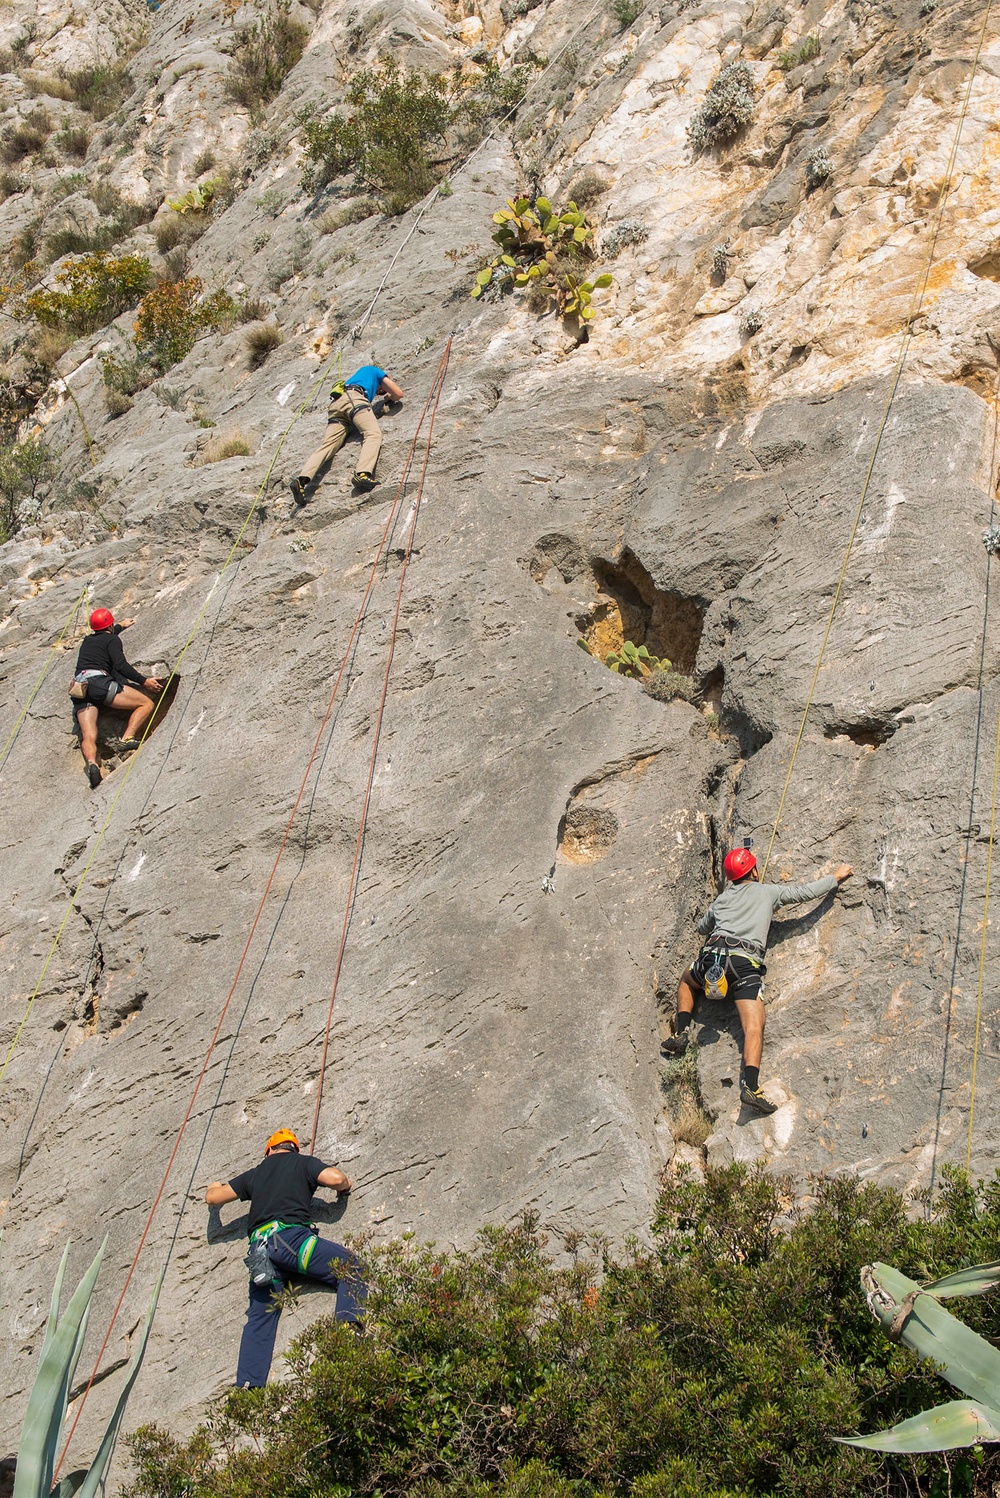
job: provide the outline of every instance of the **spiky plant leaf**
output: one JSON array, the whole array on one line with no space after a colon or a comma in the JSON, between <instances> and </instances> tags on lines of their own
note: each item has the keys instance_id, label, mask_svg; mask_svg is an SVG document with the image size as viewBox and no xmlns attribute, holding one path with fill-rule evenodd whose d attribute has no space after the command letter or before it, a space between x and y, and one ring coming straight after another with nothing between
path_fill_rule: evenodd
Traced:
<instances>
[{"instance_id":1,"label":"spiky plant leaf","mask_svg":"<svg viewBox=\"0 0 1000 1498\"><path fill-rule=\"evenodd\" d=\"M910 1418L890 1429L867 1436L849 1437L834 1437L840 1444L893 1453L915 1453L947 1450L1000 1440L1000 1411L969 1399L948 1403Z\"/></svg>"},{"instance_id":2,"label":"spiky plant leaf","mask_svg":"<svg viewBox=\"0 0 1000 1498\"><path fill-rule=\"evenodd\" d=\"M951 1314L914 1281L890 1266L876 1263L862 1269L862 1280L872 1312L887 1332L893 1327L904 1301L913 1296L912 1309L902 1322L898 1335L901 1342L912 1349L920 1358L933 1360L950 1383L962 1393L990 1408L1000 1395L1000 1352Z\"/></svg>"},{"instance_id":3,"label":"spiky plant leaf","mask_svg":"<svg viewBox=\"0 0 1000 1498\"><path fill-rule=\"evenodd\" d=\"M925 1291L940 1299L982 1294L1000 1285L1000 1260L990 1263L971 1266L944 1277L923 1287Z\"/></svg>"}]
</instances>

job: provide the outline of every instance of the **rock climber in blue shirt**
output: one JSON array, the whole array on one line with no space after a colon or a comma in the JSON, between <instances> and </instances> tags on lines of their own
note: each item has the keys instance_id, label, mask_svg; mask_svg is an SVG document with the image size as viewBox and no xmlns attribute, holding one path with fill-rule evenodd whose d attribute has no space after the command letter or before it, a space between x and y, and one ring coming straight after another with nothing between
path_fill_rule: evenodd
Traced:
<instances>
[{"instance_id":1,"label":"rock climber in blue shirt","mask_svg":"<svg viewBox=\"0 0 1000 1498\"><path fill-rule=\"evenodd\" d=\"M382 437L378 419L386 399L396 402L403 400L403 389L378 365L366 365L357 370L342 386L335 386L328 414L328 423L322 443L301 467L299 474L288 484L295 503L301 506L309 496L305 492L314 482L319 471L343 446L352 427L356 428L364 439L353 481L356 491L366 492L376 485L375 470L382 443Z\"/></svg>"}]
</instances>

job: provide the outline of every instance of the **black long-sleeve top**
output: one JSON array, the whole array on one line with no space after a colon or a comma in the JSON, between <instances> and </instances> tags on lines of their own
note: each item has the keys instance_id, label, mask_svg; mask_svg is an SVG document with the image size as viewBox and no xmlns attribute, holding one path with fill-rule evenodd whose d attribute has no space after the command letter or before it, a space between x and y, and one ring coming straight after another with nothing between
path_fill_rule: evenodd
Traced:
<instances>
[{"instance_id":1,"label":"black long-sleeve top","mask_svg":"<svg viewBox=\"0 0 1000 1498\"><path fill-rule=\"evenodd\" d=\"M85 670L98 670L106 673L121 682L130 682L140 687L144 686L145 678L128 663L116 630L106 630L88 635L81 644L76 665L77 674Z\"/></svg>"}]
</instances>

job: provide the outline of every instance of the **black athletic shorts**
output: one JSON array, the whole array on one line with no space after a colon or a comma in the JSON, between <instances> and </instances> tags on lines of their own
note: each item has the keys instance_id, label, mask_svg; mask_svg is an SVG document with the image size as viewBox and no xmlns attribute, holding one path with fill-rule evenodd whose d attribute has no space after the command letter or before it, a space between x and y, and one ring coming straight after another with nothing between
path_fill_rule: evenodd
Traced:
<instances>
[{"instance_id":1,"label":"black athletic shorts","mask_svg":"<svg viewBox=\"0 0 1000 1498\"><path fill-rule=\"evenodd\" d=\"M727 998L734 1000L752 1000L759 997L766 968L765 964L752 961L746 956L736 951L730 951L727 958L724 949L704 946L690 970L697 985L705 989L705 974L717 958L723 958L728 982Z\"/></svg>"},{"instance_id":2,"label":"black athletic shorts","mask_svg":"<svg viewBox=\"0 0 1000 1498\"><path fill-rule=\"evenodd\" d=\"M99 707L112 705L114 699L120 689L120 683L109 675L102 673L86 679L87 697L79 699L71 698L75 714L94 704Z\"/></svg>"}]
</instances>

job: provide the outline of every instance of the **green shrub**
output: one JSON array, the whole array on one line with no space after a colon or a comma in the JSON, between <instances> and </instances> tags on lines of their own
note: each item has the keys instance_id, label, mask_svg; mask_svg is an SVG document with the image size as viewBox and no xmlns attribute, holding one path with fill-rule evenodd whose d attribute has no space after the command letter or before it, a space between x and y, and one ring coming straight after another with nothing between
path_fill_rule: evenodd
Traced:
<instances>
[{"instance_id":1,"label":"green shrub","mask_svg":"<svg viewBox=\"0 0 1000 1498\"><path fill-rule=\"evenodd\" d=\"M504 71L491 58L471 80L461 77L457 80L452 100L452 118L463 127L464 144L470 134L474 138L484 133L484 128L495 120L510 120L514 118L518 107L523 101L535 71L541 64L536 60L523 63Z\"/></svg>"},{"instance_id":2,"label":"green shrub","mask_svg":"<svg viewBox=\"0 0 1000 1498\"><path fill-rule=\"evenodd\" d=\"M124 199L117 190L104 184L99 184L89 189L89 195L102 214L111 214L96 225L82 229L77 222L66 223L47 237L46 243L49 255L54 259L65 255L108 250L116 245L153 216L158 204L153 200L137 204Z\"/></svg>"},{"instance_id":3,"label":"green shrub","mask_svg":"<svg viewBox=\"0 0 1000 1498\"><path fill-rule=\"evenodd\" d=\"M25 520L32 517L38 506L38 490L51 482L55 476L57 465L54 456L41 442L30 439L22 443L11 442L0 445L0 543L12 537Z\"/></svg>"},{"instance_id":4,"label":"green shrub","mask_svg":"<svg viewBox=\"0 0 1000 1498\"><path fill-rule=\"evenodd\" d=\"M613 0L612 9L619 31L623 31L629 28L643 11L643 0Z\"/></svg>"},{"instance_id":5,"label":"green shrub","mask_svg":"<svg viewBox=\"0 0 1000 1498\"><path fill-rule=\"evenodd\" d=\"M806 171L807 187L813 189L829 181L833 174L834 164L825 145L813 149L808 155L806 163Z\"/></svg>"},{"instance_id":6,"label":"green shrub","mask_svg":"<svg viewBox=\"0 0 1000 1498\"><path fill-rule=\"evenodd\" d=\"M868 1310L858 1282L861 1265L879 1258L922 1280L995 1256L1000 1229L1000 1176L974 1190L954 1173L927 1211L912 1215L898 1191L848 1176L812 1181L808 1201L792 1212L792 1181L740 1164L706 1168L703 1182L682 1173L668 1174L650 1243L615 1256L568 1234L557 1263L531 1215L507 1229L485 1229L471 1250L452 1253L405 1242L366 1251L373 1289L365 1338L329 1318L319 1319L291 1345L288 1378L261 1390L230 1392L193 1436L180 1440L151 1425L131 1437L131 1498L363 1498L686 1498L945 1498L949 1494L990 1498L1000 1477L1000 1453L892 1458L838 1447L831 1436L890 1425L940 1399L938 1375L885 1337ZM991 1341L1000 1337L1000 1296L964 1301L962 1318Z\"/></svg>"},{"instance_id":7,"label":"green shrub","mask_svg":"<svg viewBox=\"0 0 1000 1498\"><path fill-rule=\"evenodd\" d=\"M128 394L108 388L105 392L105 404L110 418L117 418L125 414L133 408L134 400Z\"/></svg>"},{"instance_id":8,"label":"green shrub","mask_svg":"<svg viewBox=\"0 0 1000 1498\"><path fill-rule=\"evenodd\" d=\"M439 172L430 160L429 147L443 139L453 114L442 78L418 72L405 75L393 59L377 68L362 70L347 91L348 114L335 114L322 121L300 117L307 164L302 176L302 189L313 194L333 179L353 171L356 188L379 191L386 213L400 214L431 189Z\"/></svg>"},{"instance_id":9,"label":"green shrub","mask_svg":"<svg viewBox=\"0 0 1000 1498\"><path fill-rule=\"evenodd\" d=\"M721 70L709 88L704 102L688 125L688 136L695 151L726 144L738 135L753 119L756 106L756 91L752 72L747 62L740 60L729 64Z\"/></svg>"},{"instance_id":10,"label":"green shrub","mask_svg":"<svg viewBox=\"0 0 1000 1498\"><path fill-rule=\"evenodd\" d=\"M121 353L104 355L100 361L105 390L130 397L149 386L155 380L156 372L150 360L141 356L126 344Z\"/></svg>"},{"instance_id":11,"label":"green shrub","mask_svg":"<svg viewBox=\"0 0 1000 1498\"><path fill-rule=\"evenodd\" d=\"M71 89L74 100L97 121L101 121L113 113L133 92L134 82L124 62L96 63L80 69L65 71L62 76Z\"/></svg>"},{"instance_id":12,"label":"green shrub","mask_svg":"<svg viewBox=\"0 0 1000 1498\"><path fill-rule=\"evenodd\" d=\"M642 244L648 239L650 231L647 225L635 219L626 219L618 222L603 239L601 248L603 259L614 259L628 246L636 247Z\"/></svg>"},{"instance_id":13,"label":"green shrub","mask_svg":"<svg viewBox=\"0 0 1000 1498\"><path fill-rule=\"evenodd\" d=\"M136 303L150 280L150 263L144 256L131 255L113 258L100 251L63 267L56 275L54 289L31 292L25 299L25 309L45 326L64 327L77 334L96 331Z\"/></svg>"},{"instance_id":14,"label":"green shrub","mask_svg":"<svg viewBox=\"0 0 1000 1498\"><path fill-rule=\"evenodd\" d=\"M226 96L233 102L250 110L260 109L277 97L286 76L301 58L308 36L308 27L291 19L289 0L277 0L263 17L242 31L234 44L225 82Z\"/></svg>"},{"instance_id":15,"label":"green shrub","mask_svg":"<svg viewBox=\"0 0 1000 1498\"><path fill-rule=\"evenodd\" d=\"M237 306L227 292L217 291L205 297L203 283L199 277L163 282L145 294L139 305L133 329L137 350L148 357L160 373L185 357L189 353L201 332L231 325L237 315Z\"/></svg>"},{"instance_id":16,"label":"green shrub","mask_svg":"<svg viewBox=\"0 0 1000 1498\"><path fill-rule=\"evenodd\" d=\"M90 133L86 128L65 123L54 138L54 143L62 154L80 159L85 158L88 152L90 143Z\"/></svg>"},{"instance_id":17,"label":"green shrub","mask_svg":"<svg viewBox=\"0 0 1000 1498\"><path fill-rule=\"evenodd\" d=\"M822 49L818 36L813 33L808 35L797 45L779 54L776 65L784 71L789 71L819 56Z\"/></svg>"},{"instance_id":18,"label":"green shrub","mask_svg":"<svg viewBox=\"0 0 1000 1498\"><path fill-rule=\"evenodd\" d=\"M6 127L0 135L0 157L9 164L14 164L40 151L47 141L52 131L52 123L47 111L37 107L21 120Z\"/></svg>"}]
</instances>

